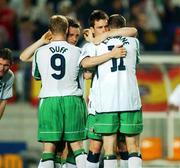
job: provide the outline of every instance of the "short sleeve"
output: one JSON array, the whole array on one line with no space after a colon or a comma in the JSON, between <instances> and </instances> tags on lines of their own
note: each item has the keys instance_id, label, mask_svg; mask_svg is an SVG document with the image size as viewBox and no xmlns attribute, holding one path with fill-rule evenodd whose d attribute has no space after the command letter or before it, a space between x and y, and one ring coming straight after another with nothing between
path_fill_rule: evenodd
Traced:
<instances>
[{"instance_id":1,"label":"short sleeve","mask_svg":"<svg viewBox=\"0 0 180 168\"><path fill-rule=\"evenodd\" d=\"M80 65L82 60L86 57L96 56L96 48L94 44L92 43L87 43L82 47L80 56L79 61L79 65Z\"/></svg>"}]
</instances>

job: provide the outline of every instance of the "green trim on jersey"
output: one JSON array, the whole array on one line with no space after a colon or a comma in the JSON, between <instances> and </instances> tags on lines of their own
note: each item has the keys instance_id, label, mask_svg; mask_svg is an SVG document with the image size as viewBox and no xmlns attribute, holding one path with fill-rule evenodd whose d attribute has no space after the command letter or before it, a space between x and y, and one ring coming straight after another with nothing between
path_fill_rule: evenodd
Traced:
<instances>
[{"instance_id":1,"label":"green trim on jersey","mask_svg":"<svg viewBox=\"0 0 180 168\"><path fill-rule=\"evenodd\" d=\"M37 59L37 52L36 50L35 57L35 65L34 78L37 80L41 80L41 76L38 68Z\"/></svg>"},{"instance_id":2,"label":"green trim on jersey","mask_svg":"<svg viewBox=\"0 0 180 168\"><path fill-rule=\"evenodd\" d=\"M138 39L135 39L137 50L136 51L136 55L137 59L136 64L139 64L140 62L140 56L139 58L140 54L139 41Z\"/></svg>"}]
</instances>

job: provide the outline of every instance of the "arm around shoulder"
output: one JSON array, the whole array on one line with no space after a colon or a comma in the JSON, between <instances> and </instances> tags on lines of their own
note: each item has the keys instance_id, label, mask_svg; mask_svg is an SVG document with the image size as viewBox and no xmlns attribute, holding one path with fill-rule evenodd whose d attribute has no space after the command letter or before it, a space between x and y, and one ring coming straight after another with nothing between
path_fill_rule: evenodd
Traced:
<instances>
[{"instance_id":1,"label":"arm around shoulder","mask_svg":"<svg viewBox=\"0 0 180 168\"><path fill-rule=\"evenodd\" d=\"M23 51L20 55L20 60L24 62L32 62L33 58L32 58L35 51L37 49L42 46L42 45L47 44L50 42L52 36L50 31L49 31L44 34L43 35L41 38L25 49Z\"/></svg>"},{"instance_id":2,"label":"arm around shoulder","mask_svg":"<svg viewBox=\"0 0 180 168\"><path fill-rule=\"evenodd\" d=\"M82 59L81 64L82 67L85 68L89 68L94 67L98 65L102 64L108 61L113 58L118 58L127 56L126 55L126 49L123 47L117 46L113 48L112 51L108 52L98 56L88 56Z\"/></svg>"},{"instance_id":3,"label":"arm around shoulder","mask_svg":"<svg viewBox=\"0 0 180 168\"><path fill-rule=\"evenodd\" d=\"M117 29L113 29L109 31L97 36L91 40L94 44L98 44L106 39L106 38L111 37L119 36L132 37L136 37L137 35L137 29L134 27L122 27L124 28Z\"/></svg>"}]
</instances>

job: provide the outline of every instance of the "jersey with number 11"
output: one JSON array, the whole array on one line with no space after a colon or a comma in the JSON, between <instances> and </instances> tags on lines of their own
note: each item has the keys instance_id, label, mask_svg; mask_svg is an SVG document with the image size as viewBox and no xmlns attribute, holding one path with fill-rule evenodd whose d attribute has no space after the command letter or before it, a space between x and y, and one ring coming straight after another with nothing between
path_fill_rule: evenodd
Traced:
<instances>
[{"instance_id":1,"label":"jersey with number 11","mask_svg":"<svg viewBox=\"0 0 180 168\"><path fill-rule=\"evenodd\" d=\"M116 57L98 66L96 75L93 80L93 84L92 89L93 93L95 94L93 100L95 104L95 108L96 112L112 112L133 111L140 110L141 106L141 102L140 97L138 85L136 77L136 64L138 60L139 52L139 43L136 38L128 37L116 36L118 37L112 37L108 38L96 47L96 52L97 56L108 52L114 48L112 47L123 45L126 49L127 53L126 57L116 59Z\"/></svg>"},{"instance_id":2,"label":"jersey with number 11","mask_svg":"<svg viewBox=\"0 0 180 168\"><path fill-rule=\"evenodd\" d=\"M35 79L38 79L42 81L42 86L39 97L43 98L44 97L66 96L71 95L78 95L76 96L82 95L82 93L81 89L79 89L77 80L78 76L79 70L78 62L80 54L80 48L74 46L70 44L65 41L54 41L46 45L45 45L41 47L36 51L34 55L32 75L33 75Z\"/></svg>"}]
</instances>

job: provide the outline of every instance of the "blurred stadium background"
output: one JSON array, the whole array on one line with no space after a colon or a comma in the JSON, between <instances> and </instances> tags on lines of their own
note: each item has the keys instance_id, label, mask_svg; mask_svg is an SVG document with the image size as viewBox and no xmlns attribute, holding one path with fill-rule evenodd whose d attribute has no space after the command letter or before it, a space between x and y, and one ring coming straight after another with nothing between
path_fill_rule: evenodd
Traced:
<instances>
[{"instance_id":1,"label":"blurred stadium background","mask_svg":"<svg viewBox=\"0 0 180 168\"><path fill-rule=\"evenodd\" d=\"M47 29L48 17L55 13L71 16L79 20L83 29L88 27L88 18L93 9L100 9L104 10L109 14L120 13L126 17L129 26L135 26L138 30L138 35L141 45L141 63L138 67L137 74L141 96L143 104L144 120L144 131L141 138L143 159L145 168L180 168L180 112L168 112L168 98L173 90L180 82L180 1L178 0L80 0L0 0L0 48L7 47L12 48L15 62L12 68L15 74L16 78L14 89L14 97L10 100L0 124L0 168L36 168L39 161L41 152L41 144L36 141L37 123L37 104L38 100L37 96L41 84L31 79L31 63L23 63L19 61L19 54L22 50L40 37ZM81 47L84 43L82 36L78 44Z\"/></svg>"}]
</instances>

